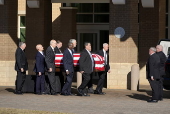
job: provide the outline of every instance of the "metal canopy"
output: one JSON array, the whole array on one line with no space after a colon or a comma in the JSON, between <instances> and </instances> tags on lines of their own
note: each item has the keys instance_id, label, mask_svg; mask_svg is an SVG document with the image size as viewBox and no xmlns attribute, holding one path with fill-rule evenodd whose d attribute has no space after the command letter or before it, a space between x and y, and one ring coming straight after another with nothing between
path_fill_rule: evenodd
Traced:
<instances>
[{"instance_id":1,"label":"metal canopy","mask_svg":"<svg viewBox=\"0 0 170 114\"><path fill-rule=\"evenodd\" d=\"M0 5L4 5L4 0L0 0Z\"/></svg>"},{"instance_id":2,"label":"metal canopy","mask_svg":"<svg viewBox=\"0 0 170 114\"><path fill-rule=\"evenodd\" d=\"M52 3L110 3L110 0L51 0Z\"/></svg>"},{"instance_id":3,"label":"metal canopy","mask_svg":"<svg viewBox=\"0 0 170 114\"><path fill-rule=\"evenodd\" d=\"M153 8L154 6L154 0L141 0L142 4L143 7L146 8Z\"/></svg>"}]
</instances>

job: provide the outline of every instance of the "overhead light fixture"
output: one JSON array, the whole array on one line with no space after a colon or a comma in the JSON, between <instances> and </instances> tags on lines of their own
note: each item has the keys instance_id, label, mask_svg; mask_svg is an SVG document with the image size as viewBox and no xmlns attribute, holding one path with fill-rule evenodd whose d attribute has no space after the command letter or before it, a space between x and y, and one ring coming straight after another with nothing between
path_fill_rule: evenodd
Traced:
<instances>
[{"instance_id":1,"label":"overhead light fixture","mask_svg":"<svg viewBox=\"0 0 170 114\"><path fill-rule=\"evenodd\" d=\"M113 4L120 5L124 5L125 4L125 0L112 0Z\"/></svg>"},{"instance_id":2,"label":"overhead light fixture","mask_svg":"<svg viewBox=\"0 0 170 114\"><path fill-rule=\"evenodd\" d=\"M39 8L40 7L40 3L39 0L27 0L27 4L29 8Z\"/></svg>"},{"instance_id":3,"label":"overhead light fixture","mask_svg":"<svg viewBox=\"0 0 170 114\"><path fill-rule=\"evenodd\" d=\"M4 0L0 0L0 5L4 5Z\"/></svg>"},{"instance_id":4,"label":"overhead light fixture","mask_svg":"<svg viewBox=\"0 0 170 114\"><path fill-rule=\"evenodd\" d=\"M153 8L154 6L154 0L141 0L142 4L143 7L146 8Z\"/></svg>"}]
</instances>

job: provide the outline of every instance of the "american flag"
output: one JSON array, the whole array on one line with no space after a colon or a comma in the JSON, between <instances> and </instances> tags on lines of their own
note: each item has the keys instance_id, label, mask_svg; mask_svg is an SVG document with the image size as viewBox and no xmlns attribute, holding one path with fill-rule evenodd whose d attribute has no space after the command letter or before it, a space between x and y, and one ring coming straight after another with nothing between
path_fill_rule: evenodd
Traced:
<instances>
[{"instance_id":1,"label":"american flag","mask_svg":"<svg viewBox=\"0 0 170 114\"><path fill-rule=\"evenodd\" d=\"M100 71L104 71L105 70L104 63L104 57L101 56L97 54L92 54L93 59L94 57L95 66L95 70ZM60 67L63 66L63 54L56 54L55 57L55 63L56 67ZM74 53L73 56L74 66L77 67L79 66L79 63L80 53Z\"/></svg>"}]
</instances>

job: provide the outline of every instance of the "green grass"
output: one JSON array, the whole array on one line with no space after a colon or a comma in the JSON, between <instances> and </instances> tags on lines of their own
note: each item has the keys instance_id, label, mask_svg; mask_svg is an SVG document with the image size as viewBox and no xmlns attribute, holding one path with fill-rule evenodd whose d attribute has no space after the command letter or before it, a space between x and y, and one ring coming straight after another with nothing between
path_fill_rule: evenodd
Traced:
<instances>
[{"instance_id":1,"label":"green grass","mask_svg":"<svg viewBox=\"0 0 170 114\"><path fill-rule=\"evenodd\" d=\"M0 108L0 114L69 114L67 113L54 112L42 111L30 110L20 109L6 108Z\"/></svg>"}]
</instances>

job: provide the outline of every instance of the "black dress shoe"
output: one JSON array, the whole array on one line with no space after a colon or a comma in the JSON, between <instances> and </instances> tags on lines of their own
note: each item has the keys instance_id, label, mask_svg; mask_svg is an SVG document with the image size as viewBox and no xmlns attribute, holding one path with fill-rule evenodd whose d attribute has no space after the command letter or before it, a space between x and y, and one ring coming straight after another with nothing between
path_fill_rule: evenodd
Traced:
<instances>
[{"instance_id":1,"label":"black dress shoe","mask_svg":"<svg viewBox=\"0 0 170 114\"><path fill-rule=\"evenodd\" d=\"M93 88L88 88L88 93L89 93L93 94L94 92Z\"/></svg>"},{"instance_id":2,"label":"black dress shoe","mask_svg":"<svg viewBox=\"0 0 170 114\"><path fill-rule=\"evenodd\" d=\"M58 93L53 93L50 95L58 95Z\"/></svg>"},{"instance_id":3,"label":"black dress shoe","mask_svg":"<svg viewBox=\"0 0 170 114\"><path fill-rule=\"evenodd\" d=\"M78 88L77 90L78 92L78 96L83 96L83 90L82 90Z\"/></svg>"},{"instance_id":4,"label":"black dress shoe","mask_svg":"<svg viewBox=\"0 0 170 114\"><path fill-rule=\"evenodd\" d=\"M66 95L70 96L75 96L75 94L70 94L72 93Z\"/></svg>"},{"instance_id":5,"label":"black dress shoe","mask_svg":"<svg viewBox=\"0 0 170 114\"><path fill-rule=\"evenodd\" d=\"M45 92L41 92L42 96L43 95L47 94Z\"/></svg>"},{"instance_id":6,"label":"black dress shoe","mask_svg":"<svg viewBox=\"0 0 170 114\"><path fill-rule=\"evenodd\" d=\"M146 102L150 103L157 103L159 101L157 100L150 100Z\"/></svg>"},{"instance_id":7,"label":"black dress shoe","mask_svg":"<svg viewBox=\"0 0 170 114\"><path fill-rule=\"evenodd\" d=\"M14 93L18 95L22 95L24 94L20 91Z\"/></svg>"},{"instance_id":8,"label":"black dress shoe","mask_svg":"<svg viewBox=\"0 0 170 114\"><path fill-rule=\"evenodd\" d=\"M84 92L83 96L91 96L89 94L85 93Z\"/></svg>"},{"instance_id":9,"label":"black dress shoe","mask_svg":"<svg viewBox=\"0 0 170 114\"><path fill-rule=\"evenodd\" d=\"M94 94L98 94L100 93L96 90L95 89Z\"/></svg>"},{"instance_id":10,"label":"black dress shoe","mask_svg":"<svg viewBox=\"0 0 170 114\"><path fill-rule=\"evenodd\" d=\"M162 98L160 99L159 100L159 101L163 101L163 98Z\"/></svg>"},{"instance_id":11,"label":"black dress shoe","mask_svg":"<svg viewBox=\"0 0 170 114\"><path fill-rule=\"evenodd\" d=\"M64 93L62 93L59 95L68 96L68 94Z\"/></svg>"},{"instance_id":12,"label":"black dress shoe","mask_svg":"<svg viewBox=\"0 0 170 114\"><path fill-rule=\"evenodd\" d=\"M105 95L106 93L105 92L101 92L100 95Z\"/></svg>"},{"instance_id":13,"label":"black dress shoe","mask_svg":"<svg viewBox=\"0 0 170 114\"><path fill-rule=\"evenodd\" d=\"M94 94L102 95L105 95L107 93L96 91L95 89Z\"/></svg>"}]
</instances>

